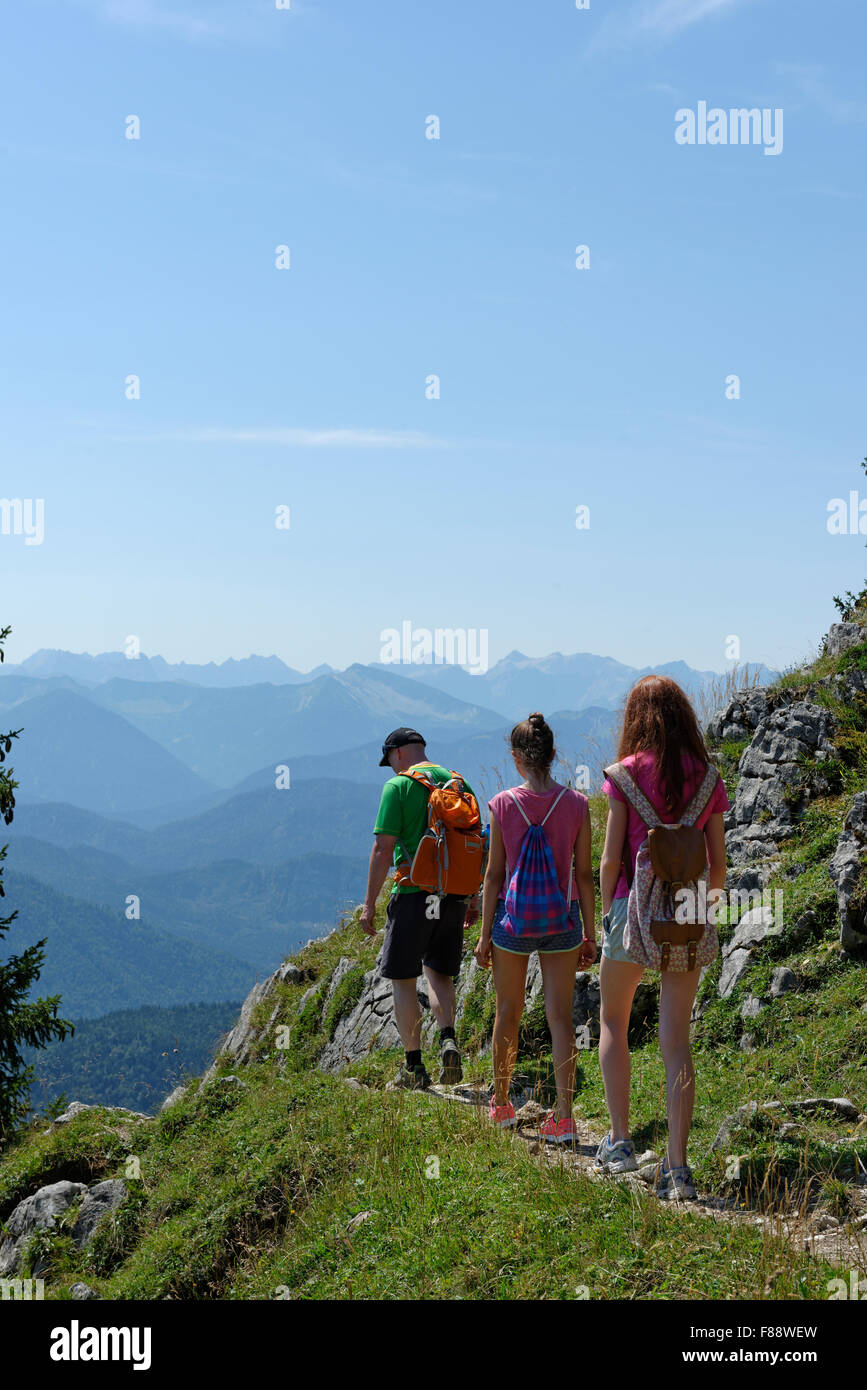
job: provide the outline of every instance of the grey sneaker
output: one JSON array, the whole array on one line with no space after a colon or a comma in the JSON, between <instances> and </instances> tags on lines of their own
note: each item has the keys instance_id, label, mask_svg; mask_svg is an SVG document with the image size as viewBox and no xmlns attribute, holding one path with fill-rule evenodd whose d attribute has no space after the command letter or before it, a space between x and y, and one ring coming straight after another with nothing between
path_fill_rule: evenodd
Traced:
<instances>
[{"instance_id":1,"label":"grey sneaker","mask_svg":"<svg viewBox=\"0 0 867 1390\"><path fill-rule=\"evenodd\" d=\"M457 1084L463 1080L461 1055L454 1039L448 1038L443 1041L441 1048L442 1069L438 1084L445 1085L452 1085Z\"/></svg>"},{"instance_id":2,"label":"grey sneaker","mask_svg":"<svg viewBox=\"0 0 867 1390\"><path fill-rule=\"evenodd\" d=\"M411 1068L403 1066L396 1076L392 1085L398 1089L423 1090L431 1086L431 1079L423 1063L421 1063Z\"/></svg>"},{"instance_id":3,"label":"grey sneaker","mask_svg":"<svg viewBox=\"0 0 867 1390\"><path fill-rule=\"evenodd\" d=\"M638 1166L633 1141L618 1141L613 1144L609 1141L611 1137L607 1134L598 1147L594 1163L594 1170L614 1175L637 1170Z\"/></svg>"},{"instance_id":4,"label":"grey sneaker","mask_svg":"<svg viewBox=\"0 0 867 1390\"><path fill-rule=\"evenodd\" d=\"M692 1171L688 1165L674 1167L667 1171L661 1169L656 1191L660 1200L667 1201L671 1200L694 1201L697 1197Z\"/></svg>"}]
</instances>

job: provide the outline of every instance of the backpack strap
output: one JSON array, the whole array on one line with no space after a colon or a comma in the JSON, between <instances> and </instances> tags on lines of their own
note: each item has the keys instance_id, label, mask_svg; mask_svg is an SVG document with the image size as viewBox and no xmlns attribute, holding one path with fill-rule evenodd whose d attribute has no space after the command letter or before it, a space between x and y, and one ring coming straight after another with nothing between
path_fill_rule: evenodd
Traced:
<instances>
[{"instance_id":1,"label":"backpack strap","mask_svg":"<svg viewBox=\"0 0 867 1390\"><path fill-rule=\"evenodd\" d=\"M651 804L629 772L622 763L617 763L603 770L606 777L615 785L648 828L653 828L661 824L660 820ZM634 867L627 834L624 839L621 867L629 890L631 890L634 877Z\"/></svg>"},{"instance_id":2,"label":"backpack strap","mask_svg":"<svg viewBox=\"0 0 867 1390\"><path fill-rule=\"evenodd\" d=\"M430 774L416 767L402 771L395 775L406 777L423 786L429 794L439 785ZM405 858L400 863L412 864L413 860L402 840L397 836L396 843ZM397 879L398 883L403 880ZM396 874L398 869L396 865Z\"/></svg>"},{"instance_id":3,"label":"backpack strap","mask_svg":"<svg viewBox=\"0 0 867 1390\"><path fill-rule=\"evenodd\" d=\"M574 869L574 845L570 855L570 865L569 884L567 896L567 911L571 911L572 892ZM568 789L564 787L556 798L537 828L542 828ZM508 789L508 793L527 824L528 828L533 828L532 824L520 804L513 789Z\"/></svg>"},{"instance_id":4,"label":"backpack strap","mask_svg":"<svg viewBox=\"0 0 867 1390\"><path fill-rule=\"evenodd\" d=\"M563 788L560 793L556 798L541 822L539 824L539 829L543 826L561 800L567 789ZM511 798L529 827L533 826L520 804L516 796L514 789L508 789L508 793Z\"/></svg>"},{"instance_id":5,"label":"backpack strap","mask_svg":"<svg viewBox=\"0 0 867 1390\"><path fill-rule=\"evenodd\" d=\"M636 813L648 828L660 827L663 823L650 802L628 770L622 763L617 763L604 770L604 774L618 789L632 806Z\"/></svg>"},{"instance_id":6,"label":"backpack strap","mask_svg":"<svg viewBox=\"0 0 867 1390\"><path fill-rule=\"evenodd\" d=\"M702 782L693 797L681 818L681 824L688 826L693 826L707 806L715 788L719 774L713 764L708 763Z\"/></svg>"},{"instance_id":7,"label":"backpack strap","mask_svg":"<svg viewBox=\"0 0 867 1390\"><path fill-rule=\"evenodd\" d=\"M430 774L418 769L416 766L407 770L402 771L396 775L406 777L422 785L430 791L439 785Z\"/></svg>"},{"instance_id":8,"label":"backpack strap","mask_svg":"<svg viewBox=\"0 0 867 1390\"><path fill-rule=\"evenodd\" d=\"M512 799L517 808L524 819L529 828L532 824L518 801L513 789L508 789L508 794Z\"/></svg>"},{"instance_id":9,"label":"backpack strap","mask_svg":"<svg viewBox=\"0 0 867 1390\"><path fill-rule=\"evenodd\" d=\"M540 824L543 826L555 809L564 795L567 789L563 788L560 793L556 798Z\"/></svg>"}]
</instances>

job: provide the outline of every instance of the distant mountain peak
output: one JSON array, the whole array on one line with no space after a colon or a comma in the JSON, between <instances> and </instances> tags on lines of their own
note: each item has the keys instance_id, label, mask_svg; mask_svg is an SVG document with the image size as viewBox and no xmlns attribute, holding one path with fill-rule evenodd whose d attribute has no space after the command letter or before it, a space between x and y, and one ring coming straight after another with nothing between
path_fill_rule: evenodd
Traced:
<instances>
[{"instance_id":1,"label":"distant mountain peak","mask_svg":"<svg viewBox=\"0 0 867 1390\"><path fill-rule=\"evenodd\" d=\"M5 664L3 672L46 678L68 676L89 685L99 685L116 678L133 681L159 682L172 681L217 687L244 686L258 684L299 684L331 672L331 667L323 663L307 674L290 667L277 655L262 656L254 653L242 658L229 657L220 662L195 663L184 661L173 663L158 655L141 654L133 659L120 650L94 654L42 648L18 664Z\"/></svg>"}]
</instances>

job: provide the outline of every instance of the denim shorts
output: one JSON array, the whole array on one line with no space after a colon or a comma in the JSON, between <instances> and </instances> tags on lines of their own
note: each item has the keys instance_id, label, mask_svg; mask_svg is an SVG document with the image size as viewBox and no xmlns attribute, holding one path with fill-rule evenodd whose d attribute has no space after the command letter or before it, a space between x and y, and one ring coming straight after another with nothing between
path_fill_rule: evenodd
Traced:
<instances>
[{"instance_id":1,"label":"denim shorts","mask_svg":"<svg viewBox=\"0 0 867 1390\"><path fill-rule=\"evenodd\" d=\"M626 952L623 945L623 940L626 923L628 898L614 898L608 913L603 918L603 926L602 957L614 961L637 964Z\"/></svg>"},{"instance_id":2,"label":"denim shorts","mask_svg":"<svg viewBox=\"0 0 867 1390\"><path fill-rule=\"evenodd\" d=\"M537 937L529 936L516 936L506 930L502 923L505 916L505 903L502 899L498 901L492 931L492 939L493 945L509 953L528 956L534 951L544 954L561 953L576 950L581 944L583 932L578 901L573 899L570 909L570 920L575 924L573 928L562 933Z\"/></svg>"}]
</instances>

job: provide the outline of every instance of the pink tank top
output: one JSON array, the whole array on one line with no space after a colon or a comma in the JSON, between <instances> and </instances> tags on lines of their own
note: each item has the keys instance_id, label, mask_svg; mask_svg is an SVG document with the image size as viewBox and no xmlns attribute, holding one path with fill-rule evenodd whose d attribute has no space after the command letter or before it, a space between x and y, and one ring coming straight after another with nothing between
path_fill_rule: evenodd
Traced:
<instances>
[{"instance_id":1,"label":"pink tank top","mask_svg":"<svg viewBox=\"0 0 867 1390\"><path fill-rule=\"evenodd\" d=\"M497 793L489 803L489 809L499 825L503 838L507 863L506 873L498 895L501 900L505 898L507 886L518 860L528 821L533 824L540 824L551 809L558 797L563 794L545 823L544 829L552 851L563 898L567 898L575 844L589 806L588 798L573 790L556 785L549 792L535 793L523 787ZM573 875L572 900L578 896Z\"/></svg>"}]
</instances>

